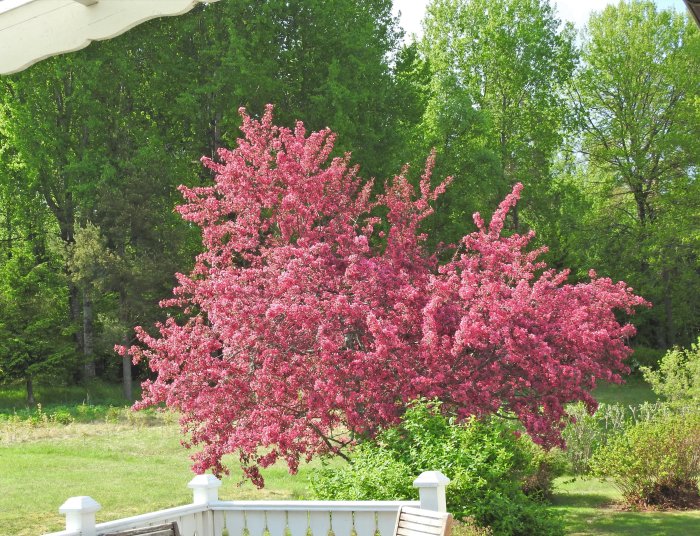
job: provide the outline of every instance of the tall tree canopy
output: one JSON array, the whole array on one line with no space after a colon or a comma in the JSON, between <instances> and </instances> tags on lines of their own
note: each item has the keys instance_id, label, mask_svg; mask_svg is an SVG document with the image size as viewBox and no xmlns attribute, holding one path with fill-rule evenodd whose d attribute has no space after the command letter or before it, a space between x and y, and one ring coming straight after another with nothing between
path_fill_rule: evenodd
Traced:
<instances>
[{"instance_id":1,"label":"tall tree canopy","mask_svg":"<svg viewBox=\"0 0 700 536\"><path fill-rule=\"evenodd\" d=\"M700 110L696 93L700 85L700 33L690 19L672 11L658 11L651 1L621 2L592 16L584 36L581 65L574 86L583 121L581 147L584 158L584 188L592 200L593 210L583 231L595 238L592 248L585 248L588 257L611 274L628 280L657 306L647 314L648 325L644 332L647 343L663 347L692 340L700 324L700 310L697 305L697 291L700 287L700 186L697 180L700 128Z\"/></svg>"},{"instance_id":2,"label":"tall tree canopy","mask_svg":"<svg viewBox=\"0 0 700 536\"><path fill-rule=\"evenodd\" d=\"M432 98L427 108L425 119L428 142L436 146L446 165L439 167L456 177L455 191L446 197L447 206L442 206L443 218L452 218L450 239L456 239L463 231L464 222L474 209L492 205L521 181L526 187L524 207L533 206L529 219L547 217L551 206L549 194L552 175L552 163L561 144L563 126L567 111L562 90L573 71L575 58L572 27L562 28L547 0L435 0L428 5L422 48L432 74ZM520 207L511 212L513 229L522 231L531 221L521 225Z\"/></svg>"},{"instance_id":3,"label":"tall tree canopy","mask_svg":"<svg viewBox=\"0 0 700 536\"><path fill-rule=\"evenodd\" d=\"M329 160L335 138L328 129L308 135L300 122L293 131L273 125L271 108L259 122L244 115L243 134L234 150L219 149L220 162L204 161L216 174L214 185L181 189L187 203L177 208L185 219L201 227L204 250L190 276L180 275L174 298L165 304L179 308L185 317L158 324L159 336L137 330L142 345L119 349L137 359L146 358L158 376L154 382L146 382L142 406L163 403L181 412L183 427L202 449L194 455L196 471L223 471L222 456L237 452L247 475L261 486L259 468L283 458L294 472L300 459L330 452L338 453L361 437L373 436L380 428L397 422L408 402L418 397L439 398L462 418L502 411L514 414L537 441L555 444L566 419L564 404L577 400L596 405L590 393L598 380L619 381L629 349L624 344L635 328L617 321L617 312L629 313L644 302L624 284L591 275L590 283L566 284L567 273L550 270L538 259L541 250L526 250L533 234L502 236L505 218L516 203L523 185L518 184L497 209L488 225L476 214L477 231L462 238L449 261L440 265L418 229L449 182L431 188L431 158L416 192L404 175L395 176L376 200L371 199L372 183L363 186L347 157Z\"/></svg>"},{"instance_id":4,"label":"tall tree canopy","mask_svg":"<svg viewBox=\"0 0 700 536\"><path fill-rule=\"evenodd\" d=\"M375 173L388 165L384 153L399 141L392 127L401 113L391 99L393 84L390 66L398 36L389 0L335 0L331 2L222 0L216 4L204 5L181 17L151 21L116 39L94 44L78 53L53 58L3 80L0 89L0 152L7 207L15 209L28 199L49 225L33 236L39 240L58 234L66 251L63 273L53 284L66 286L71 324L77 352L83 355L85 379L110 369L112 345L131 333L135 324L153 322L156 303L173 286L172 273L188 268L197 246L190 238L189 229L173 212L177 185L184 181L196 184L204 175L196 164L202 153L213 156L222 144L234 141L240 120L235 110L243 104L262 114L265 102L283 103L288 125L303 114L317 127L333 126L360 149L359 160ZM123 363L127 397L130 367L128 360ZM76 264L76 253L100 250L99 256L82 255ZM4 219L9 234L16 215Z\"/></svg>"}]
</instances>

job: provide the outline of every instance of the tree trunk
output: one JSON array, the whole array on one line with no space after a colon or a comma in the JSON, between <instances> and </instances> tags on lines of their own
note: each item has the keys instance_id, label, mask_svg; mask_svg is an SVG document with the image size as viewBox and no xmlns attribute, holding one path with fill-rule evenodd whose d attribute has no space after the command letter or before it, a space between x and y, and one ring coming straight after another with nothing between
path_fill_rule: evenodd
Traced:
<instances>
[{"instance_id":1,"label":"tree trunk","mask_svg":"<svg viewBox=\"0 0 700 536\"><path fill-rule=\"evenodd\" d=\"M122 337L122 345L128 348L130 340L130 330L127 297L126 293L122 287L119 293L119 318L124 330ZM132 384L131 358L127 355L122 358L123 386L123 393L125 398L130 401L133 401Z\"/></svg>"},{"instance_id":2,"label":"tree trunk","mask_svg":"<svg viewBox=\"0 0 700 536\"><path fill-rule=\"evenodd\" d=\"M70 320L73 326L75 326L74 339L79 356L84 354L83 335L83 329L79 329L81 318L81 307L79 290L75 284L70 279L68 283L69 295L69 306Z\"/></svg>"},{"instance_id":3,"label":"tree trunk","mask_svg":"<svg viewBox=\"0 0 700 536\"><path fill-rule=\"evenodd\" d=\"M32 378L29 374L26 378L26 384L27 400L28 406L32 406L36 404L33 387L33 382Z\"/></svg>"},{"instance_id":4,"label":"tree trunk","mask_svg":"<svg viewBox=\"0 0 700 536\"><path fill-rule=\"evenodd\" d=\"M89 381L96 377L96 373L94 353L94 344L93 303L92 299L88 291L84 291L83 296L83 345L84 367L84 379Z\"/></svg>"},{"instance_id":5,"label":"tree trunk","mask_svg":"<svg viewBox=\"0 0 700 536\"><path fill-rule=\"evenodd\" d=\"M668 347L672 347L676 342L675 337L675 331L673 315L673 307L671 291L671 276L668 268L664 268L662 271L663 289L664 294L663 299L666 334L666 339Z\"/></svg>"},{"instance_id":6,"label":"tree trunk","mask_svg":"<svg viewBox=\"0 0 700 536\"><path fill-rule=\"evenodd\" d=\"M125 398L129 401L133 401L132 384L132 376L131 365L132 365L130 357L127 355L122 358L123 380L123 394ZM123 337L123 343L128 343L128 337Z\"/></svg>"}]
</instances>

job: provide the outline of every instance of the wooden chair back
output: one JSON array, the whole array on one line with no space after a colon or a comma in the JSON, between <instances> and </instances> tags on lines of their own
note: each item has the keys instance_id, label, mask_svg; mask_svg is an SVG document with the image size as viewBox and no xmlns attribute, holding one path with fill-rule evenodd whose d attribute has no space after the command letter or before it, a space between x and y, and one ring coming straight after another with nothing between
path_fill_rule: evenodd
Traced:
<instances>
[{"instance_id":1,"label":"wooden chair back","mask_svg":"<svg viewBox=\"0 0 700 536\"><path fill-rule=\"evenodd\" d=\"M450 536L452 531L452 522L453 518L451 514L447 513L403 506L398 513L396 527L394 532L394 536Z\"/></svg>"},{"instance_id":2,"label":"wooden chair back","mask_svg":"<svg viewBox=\"0 0 700 536\"><path fill-rule=\"evenodd\" d=\"M104 534L101 536L181 536L176 522L164 524L155 526L145 527Z\"/></svg>"}]
</instances>

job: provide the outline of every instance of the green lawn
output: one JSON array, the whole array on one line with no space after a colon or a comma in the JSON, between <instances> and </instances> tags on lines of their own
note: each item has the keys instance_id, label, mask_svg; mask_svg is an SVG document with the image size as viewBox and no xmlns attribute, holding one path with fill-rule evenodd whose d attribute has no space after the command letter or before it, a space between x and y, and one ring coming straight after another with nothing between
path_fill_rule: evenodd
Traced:
<instances>
[{"instance_id":1,"label":"green lawn","mask_svg":"<svg viewBox=\"0 0 700 536\"><path fill-rule=\"evenodd\" d=\"M64 517L58 514L58 508L69 496L90 495L102 505L97 521L104 521L188 503L192 496L187 484L192 477L187 452L181 447L179 430L172 417L140 413L133 416L120 410L117 422L73 423L66 426L54 423L0 420L0 536L28 536L61 529ZM700 512L624 512L613 506L619 496L611 484L594 479L559 478L556 485L555 508L564 515L569 535L588 535L680 536L700 534ZM298 475L290 476L283 465L265 471L267 487L258 491L249 482L239 486L240 472L225 479L219 495L224 499L293 499L308 498L307 476L314 466L301 467ZM654 399L653 393L640 378L632 377L625 386L601 385L595 394L601 402L617 402L632 404ZM86 388L75 388L68 391L48 388L39 392L46 406L86 402L81 397ZM91 402L108 404L118 391L107 386L92 386ZM21 395L21 390L0 391L0 413L8 413ZM236 460L229 460L233 469Z\"/></svg>"},{"instance_id":2,"label":"green lawn","mask_svg":"<svg viewBox=\"0 0 700 536\"><path fill-rule=\"evenodd\" d=\"M579 479L561 478L556 481L554 505L564 515L568 534L579 536L588 535L602 536L615 535L646 536L688 536L700 534L700 511L672 512L624 512L615 507L615 502L621 497L611 484L595 479Z\"/></svg>"},{"instance_id":3,"label":"green lawn","mask_svg":"<svg viewBox=\"0 0 700 536\"><path fill-rule=\"evenodd\" d=\"M649 384L638 374L634 374L625 378L625 384L614 384L603 382L600 383L593 393L594 397L601 403L620 403L626 405L636 405L645 402L655 402L658 398L653 392Z\"/></svg>"},{"instance_id":4,"label":"green lawn","mask_svg":"<svg viewBox=\"0 0 700 536\"><path fill-rule=\"evenodd\" d=\"M180 445L179 428L173 424L145 427L101 423L97 424L48 425L20 430L0 431L0 462L0 536L30 536L63 528L64 518L58 514L58 507L70 496L89 495L103 506L98 515L98 522L147 512L191 502L191 492L186 485L192 477L187 453ZM248 483L238 486L240 472L225 479L219 495L224 499L296 499L304 497L309 466L304 466L296 477L289 476L284 467L274 467L264 473L268 486L260 491Z\"/></svg>"},{"instance_id":5,"label":"green lawn","mask_svg":"<svg viewBox=\"0 0 700 536\"><path fill-rule=\"evenodd\" d=\"M87 405L123 406L128 403L123 397L121 385L96 380L86 385L67 386L46 384L36 384L34 390L36 402L47 408L58 406L70 406L82 404ZM8 412L26 410L27 406L25 387L23 383L8 385L1 385L0 390L0 412ZM134 382L133 393L136 397L140 396L140 383Z\"/></svg>"}]
</instances>

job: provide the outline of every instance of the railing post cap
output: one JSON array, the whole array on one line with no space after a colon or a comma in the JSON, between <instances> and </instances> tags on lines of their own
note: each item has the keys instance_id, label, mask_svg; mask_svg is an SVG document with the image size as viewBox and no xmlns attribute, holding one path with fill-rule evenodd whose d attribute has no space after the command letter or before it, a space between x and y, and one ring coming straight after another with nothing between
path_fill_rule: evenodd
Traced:
<instances>
[{"instance_id":1,"label":"railing post cap","mask_svg":"<svg viewBox=\"0 0 700 536\"><path fill-rule=\"evenodd\" d=\"M59 507L59 513L66 514L75 512L88 513L93 513L98 511L101 509L101 505L89 496L75 496L77 497L72 497L66 500L63 505Z\"/></svg>"},{"instance_id":2,"label":"railing post cap","mask_svg":"<svg viewBox=\"0 0 700 536\"><path fill-rule=\"evenodd\" d=\"M211 474L201 474L197 475L189 482L188 487L192 489L203 488L217 488L221 486L222 482L218 478Z\"/></svg>"},{"instance_id":3,"label":"railing post cap","mask_svg":"<svg viewBox=\"0 0 700 536\"><path fill-rule=\"evenodd\" d=\"M439 471L427 471L420 474L413 482L413 486L417 488L441 486L446 486L450 483L450 479L443 474Z\"/></svg>"}]
</instances>

